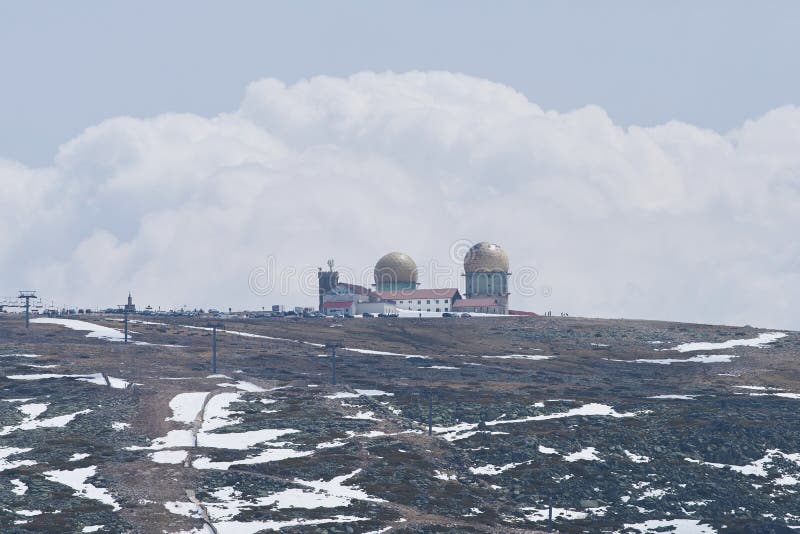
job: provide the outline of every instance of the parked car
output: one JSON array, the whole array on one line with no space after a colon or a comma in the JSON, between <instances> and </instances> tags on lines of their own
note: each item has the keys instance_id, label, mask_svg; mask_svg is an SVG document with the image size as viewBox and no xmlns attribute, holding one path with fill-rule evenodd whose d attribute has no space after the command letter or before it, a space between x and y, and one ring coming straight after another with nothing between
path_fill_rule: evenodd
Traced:
<instances>
[{"instance_id":1,"label":"parked car","mask_svg":"<svg viewBox=\"0 0 800 534\"><path fill-rule=\"evenodd\" d=\"M365 318L372 318L375 316L371 313L364 312L363 314L362 312L362 317Z\"/></svg>"},{"instance_id":2,"label":"parked car","mask_svg":"<svg viewBox=\"0 0 800 534\"><path fill-rule=\"evenodd\" d=\"M350 319L354 318L354 315L350 313L345 313L344 316L344 318Z\"/></svg>"},{"instance_id":3,"label":"parked car","mask_svg":"<svg viewBox=\"0 0 800 534\"><path fill-rule=\"evenodd\" d=\"M332 316L336 319L345 318L345 315L340 313L337 313Z\"/></svg>"},{"instance_id":4,"label":"parked car","mask_svg":"<svg viewBox=\"0 0 800 534\"><path fill-rule=\"evenodd\" d=\"M443 312L442 315L442 317L446 318L457 317L457 314L452 313L448 312Z\"/></svg>"},{"instance_id":5,"label":"parked car","mask_svg":"<svg viewBox=\"0 0 800 534\"><path fill-rule=\"evenodd\" d=\"M472 317L470 313L465 313L467 312L461 314L462 319L463 318L468 318Z\"/></svg>"}]
</instances>

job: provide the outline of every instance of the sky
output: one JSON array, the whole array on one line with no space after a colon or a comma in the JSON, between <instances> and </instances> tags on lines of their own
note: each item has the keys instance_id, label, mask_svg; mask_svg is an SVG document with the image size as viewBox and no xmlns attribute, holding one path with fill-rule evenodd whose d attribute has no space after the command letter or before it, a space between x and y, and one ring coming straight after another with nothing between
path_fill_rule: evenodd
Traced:
<instances>
[{"instance_id":1,"label":"sky","mask_svg":"<svg viewBox=\"0 0 800 534\"><path fill-rule=\"evenodd\" d=\"M121 303L131 289L140 305L261 308L275 303L312 305L315 270L331 256L356 281L365 282L375 261L387 251L402 250L416 259L425 283L460 283L459 255L471 242L493 241L507 249L512 264L512 307L543 312L798 328L800 249L794 231L800 218L800 46L798 2L291 2L33 2L0 4L0 224L0 297L31 287L59 304L105 307Z\"/></svg>"}]
</instances>

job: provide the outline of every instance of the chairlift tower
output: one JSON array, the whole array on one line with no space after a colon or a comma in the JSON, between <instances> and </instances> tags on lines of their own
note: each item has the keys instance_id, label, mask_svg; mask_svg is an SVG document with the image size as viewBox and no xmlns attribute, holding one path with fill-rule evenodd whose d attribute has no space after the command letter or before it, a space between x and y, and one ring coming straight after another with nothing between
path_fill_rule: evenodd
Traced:
<instances>
[{"instance_id":1,"label":"chairlift tower","mask_svg":"<svg viewBox=\"0 0 800 534\"><path fill-rule=\"evenodd\" d=\"M30 317L30 300L38 298L35 291L20 291L18 298L25 300L25 305L26 329L29 329Z\"/></svg>"},{"instance_id":2,"label":"chairlift tower","mask_svg":"<svg viewBox=\"0 0 800 534\"><path fill-rule=\"evenodd\" d=\"M427 399L427 432L429 436L433 436L433 407L434 397L438 397L436 390L430 386L427 389L412 393L413 398L418 399L418 402L425 402Z\"/></svg>"},{"instance_id":3,"label":"chairlift tower","mask_svg":"<svg viewBox=\"0 0 800 534\"><path fill-rule=\"evenodd\" d=\"M428 394L428 436L432 436L433 432L432 431L432 413L433 403L434 397L436 393L434 389L429 389Z\"/></svg>"}]
</instances>

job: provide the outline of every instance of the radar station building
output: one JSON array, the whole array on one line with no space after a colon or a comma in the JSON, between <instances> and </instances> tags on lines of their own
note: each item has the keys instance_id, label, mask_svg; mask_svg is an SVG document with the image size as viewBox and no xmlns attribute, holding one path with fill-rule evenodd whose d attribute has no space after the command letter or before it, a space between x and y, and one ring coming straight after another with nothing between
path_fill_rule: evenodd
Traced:
<instances>
[{"instance_id":1,"label":"radar station building","mask_svg":"<svg viewBox=\"0 0 800 534\"><path fill-rule=\"evenodd\" d=\"M364 313L391 314L399 310L415 312L509 314L509 258L503 249L495 243L481 242L471 247L464 260L465 291L463 296L458 288L419 288L417 265L408 254L396 251L384 254L374 266L374 290L354 284L341 283L333 266L333 259L328 261L328 271L319 270L319 310L324 313L360 314Z\"/></svg>"},{"instance_id":2,"label":"radar station building","mask_svg":"<svg viewBox=\"0 0 800 534\"><path fill-rule=\"evenodd\" d=\"M508 288L509 266L509 259L504 250L497 244L485 242L480 242L470 248L464 259L465 282L465 299L458 301L454 306L455 310L461 312L501 314L509 314L508 304L509 294Z\"/></svg>"},{"instance_id":3,"label":"radar station building","mask_svg":"<svg viewBox=\"0 0 800 534\"><path fill-rule=\"evenodd\" d=\"M319 311L326 314L356 315L365 313L378 314L392 314L396 312L396 307L393 302L381 299L377 293L368 288L355 284L339 282L339 273L334 268L334 262L331 258L328 262L328 272L320 268L318 274L319 296Z\"/></svg>"},{"instance_id":4,"label":"radar station building","mask_svg":"<svg viewBox=\"0 0 800 534\"><path fill-rule=\"evenodd\" d=\"M398 309L403 310L422 312L451 312L454 302L462 297L457 288L427 289L419 289L417 266L413 259L407 254L400 252L392 252L385 255L377 262L374 273L376 293L382 300L394 302Z\"/></svg>"}]
</instances>

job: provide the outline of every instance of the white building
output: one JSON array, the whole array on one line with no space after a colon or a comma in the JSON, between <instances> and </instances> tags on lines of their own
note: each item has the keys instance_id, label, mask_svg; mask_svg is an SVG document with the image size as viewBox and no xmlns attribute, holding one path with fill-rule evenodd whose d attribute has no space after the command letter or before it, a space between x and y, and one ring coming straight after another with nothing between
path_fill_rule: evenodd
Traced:
<instances>
[{"instance_id":1,"label":"white building","mask_svg":"<svg viewBox=\"0 0 800 534\"><path fill-rule=\"evenodd\" d=\"M442 289L413 289L390 291L381 291L377 292L381 299L394 302L397 308L403 310L434 312L450 312L453 306L453 302L462 298L457 288L444 288Z\"/></svg>"}]
</instances>

